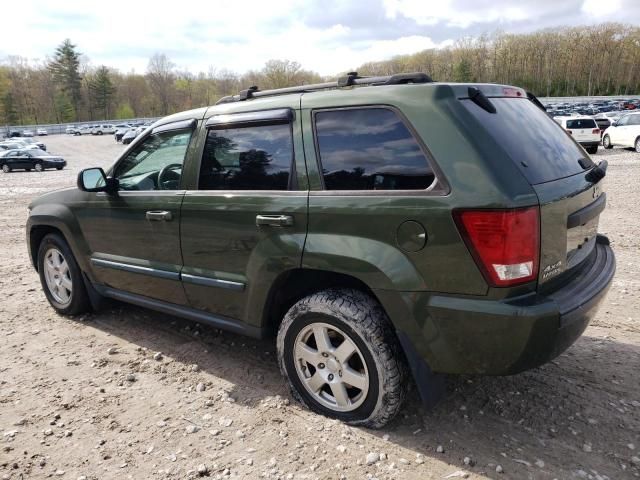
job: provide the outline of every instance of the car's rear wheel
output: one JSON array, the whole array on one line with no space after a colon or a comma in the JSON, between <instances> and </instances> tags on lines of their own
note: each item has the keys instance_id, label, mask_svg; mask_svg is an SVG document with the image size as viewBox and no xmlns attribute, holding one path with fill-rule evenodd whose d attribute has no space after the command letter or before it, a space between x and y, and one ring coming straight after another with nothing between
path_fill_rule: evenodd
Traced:
<instances>
[{"instance_id":1,"label":"car's rear wheel","mask_svg":"<svg viewBox=\"0 0 640 480\"><path fill-rule=\"evenodd\" d=\"M605 149L609 149L613 148L613 146L610 140L610 139L609 135L604 135L602 141L603 146Z\"/></svg>"},{"instance_id":2,"label":"car's rear wheel","mask_svg":"<svg viewBox=\"0 0 640 480\"><path fill-rule=\"evenodd\" d=\"M81 271L66 241L59 234L48 234L41 241L38 252L38 271L43 289L48 300L55 310L62 314L69 315L74 315L86 312L90 309L90 301L83 280Z\"/></svg>"},{"instance_id":3,"label":"car's rear wheel","mask_svg":"<svg viewBox=\"0 0 640 480\"><path fill-rule=\"evenodd\" d=\"M2 167L3 172L5 173L9 173L13 170L12 169L9 165L5 164Z\"/></svg>"},{"instance_id":4,"label":"car's rear wheel","mask_svg":"<svg viewBox=\"0 0 640 480\"><path fill-rule=\"evenodd\" d=\"M597 154L598 148L597 146L592 146L594 147L587 147L586 150L589 154Z\"/></svg>"},{"instance_id":5,"label":"car's rear wheel","mask_svg":"<svg viewBox=\"0 0 640 480\"><path fill-rule=\"evenodd\" d=\"M281 371L289 380L293 396L315 412L336 418L350 424L378 428L389 422L399 411L406 393L407 366L404 357L387 316L376 301L360 291L347 289L331 289L305 297L292 306L283 319L278 332L278 355Z\"/></svg>"},{"instance_id":6,"label":"car's rear wheel","mask_svg":"<svg viewBox=\"0 0 640 480\"><path fill-rule=\"evenodd\" d=\"M42 163L37 163L34 165L34 169L38 172L42 172L43 171L43 167Z\"/></svg>"},{"instance_id":7,"label":"car's rear wheel","mask_svg":"<svg viewBox=\"0 0 640 480\"><path fill-rule=\"evenodd\" d=\"M640 153L640 137L637 137L634 144L635 146L635 151L638 153Z\"/></svg>"}]
</instances>

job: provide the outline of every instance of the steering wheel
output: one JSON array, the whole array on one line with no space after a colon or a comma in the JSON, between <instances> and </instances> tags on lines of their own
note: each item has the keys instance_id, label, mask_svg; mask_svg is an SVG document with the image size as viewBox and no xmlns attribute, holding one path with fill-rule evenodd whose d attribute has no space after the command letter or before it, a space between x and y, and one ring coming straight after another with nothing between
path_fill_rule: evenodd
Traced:
<instances>
[{"instance_id":1,"label":"steering wheel","mask_svg":"<svg viewBox=\"0 0 640 480\"><path fill-rule=\"evenodd\" d=\"M166 165L159 171L157 181L158 185L158 189L162 189L171 190L175 188L174 182L179 182L181 174L175 171L182 168L182 164L173 163Z\"/></svg>"}]
</instances>

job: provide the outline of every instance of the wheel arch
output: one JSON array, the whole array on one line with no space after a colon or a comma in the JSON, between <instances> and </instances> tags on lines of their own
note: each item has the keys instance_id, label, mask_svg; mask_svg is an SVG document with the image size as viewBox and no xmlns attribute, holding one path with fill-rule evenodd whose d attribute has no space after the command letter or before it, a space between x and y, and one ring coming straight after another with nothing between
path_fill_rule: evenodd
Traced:
<instances>
[{"instance_id":1,"label":"wheel arch","mask_svg":"<svg viewBox=\"0 0 640 480\"><path fill-rule=\"evenodd\" d=\"M415 338L419 338L420 332L410 318L411 314L400 292L388 290L381 291L370 288L364 281L353 276L326 270L299 268L282 273L273 283L267 296L263 311L263 330L266 336L275 337L282 319L291 306L304 297L326 289L345 288L359 290L372 298L379 304L389 320L391 328L397 339L423 403L428 408L434 406L443 395L445 388L444 376L433 373L427 361L414 343ZM394 322L391 313L403 315L402 322Z\"/></svg>"},{"instance_id":2,"label":"wheel arch","mask_svg":"<svg viewBox=\"0 0 640 480\"><path fill-rule=\"evenodd\" d=\"M61 205L48 205L44 204L36 207L32 210L27 221L27 234L28 252L34 268L37 270L37 254L40 243L45 236L50 233L55 233L60 235L68 244L81 270L86 273L92 271L88 262L88 254L89 250L78 224L75 218L69 209Z\"/></svg>"}]
</instances>

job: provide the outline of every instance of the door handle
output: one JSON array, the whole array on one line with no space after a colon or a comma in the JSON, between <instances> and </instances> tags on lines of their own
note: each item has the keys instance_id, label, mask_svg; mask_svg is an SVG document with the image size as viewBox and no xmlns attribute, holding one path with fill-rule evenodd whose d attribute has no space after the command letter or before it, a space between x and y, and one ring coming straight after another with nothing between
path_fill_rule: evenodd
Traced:
<instances>
[{"instance_id":1,"label":"door handle","mask_svg":"<svg viewBox=\"0 0 640 480\"><path fill-rule=\"evenodd\" d=\"M150 221L168 221L172 220L172 216L171 212L167 211L147 211L146 214L146 219Z\"/></svg>"},{"instance_id":2,"label":"door handle","mask_svg":"<svg viewBox=\"0 0 640 480\"><path fill-rule=\"evenodd\" d=\"M276 227L289 226L293 226L294 222L293 216L287 215L256 215L256 226L271 226Z\"/></svg>"}]
</instances>

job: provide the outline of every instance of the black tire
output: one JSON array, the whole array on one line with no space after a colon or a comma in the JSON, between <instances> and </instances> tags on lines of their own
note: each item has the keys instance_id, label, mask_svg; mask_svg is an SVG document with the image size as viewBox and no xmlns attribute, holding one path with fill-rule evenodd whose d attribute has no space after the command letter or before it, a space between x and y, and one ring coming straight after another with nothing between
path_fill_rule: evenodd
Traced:
<instances>
[{"instance_id":1,"label":"black tire","mask_svg":"<svg viewBox=\"0 0 640 480\"><path fill-rule=\"evenodd\" d=\"M64 168L62 167L56 167L57 170L61 170Z\"/></svg>"},{"instance_id":2,"label":"black tire","mask_svg":"<svg viewBox=\"0 0 640 480\"><path fill-rule=\"evenodd\" d=\"M64 238L58 234L51 233L46 235L42 240L38 249L37 264L42 287L47 298L52 307L59 313L65 315L76 315L88 312L91 308L90 300L86 291L81 271L70 248ZM62 254L68 266L69 274L72 284L72 289L69 302L65 304L61 303L55 298L50 290L45 277L45 258L50 249L56 249Z\"/></svg>"},{"instance_id":3,"label":"black tire","mask_svg":"<svg viewBox=\"0 0 640 480\"><path fill-rule=\"evenodd\" d=\"M594 147L587 147L586 150L589 154L594 155L592 154L597 154L598 148L597 146L592 146Z\"/></svg>"},{"instance_id":4,"label":"black tire","mask_svg":"<svg viewBox=\"0 0 640 480\"><path fill-rule=\"evenodd\" d=\"M640 137L636 138L635 143L634 141L635 151L638 153L640 153Z\"/></svg>"},{"instance_id":5,"label":"black tire","mask_svg":"<svg viewBox=\"0 0 640 480\"><path fill-rule=\"evenodd\" d=\"M317 413L338 419L348 424L376 428L382 427L395 417L402 405L407 391L408 371L405 358L390 322L382 308L373 298L359 291L350 289L331 289L305 297L292 306L285 316L279 328L277 340L278 358L281 372L289 381L293 397ZM358 407L349 411L339 411L322 404L303 384L296 367L295 347L299 334L315 323L336 327L357 347L359 356L364 362L362 370L368 374L367 392ZM327 388L331 388L327 382L321 389ZM342 378L342 369L339 374Z\"/></svg>"},{"instance_id":6,"label":"black tire","mask_svg":"<svg viewBox=\"0 0 640 480\"><path fill-rule=\"evenodd\" d=\"M104 134L103 133L102 131L98 131L97 134L98 135L100 136Z\"/></svg>"},{"instance_id":7,"label":"black tire","mask_svg":"<svg viewBox=\"0 0 640 480\"><path fill-rule=\"evenodd\" d=\"M605 149L609 149L613 148L613 145L611 143L609 135L604 135L602 141L603 146Z\"/></svg>"}]
</instances>

